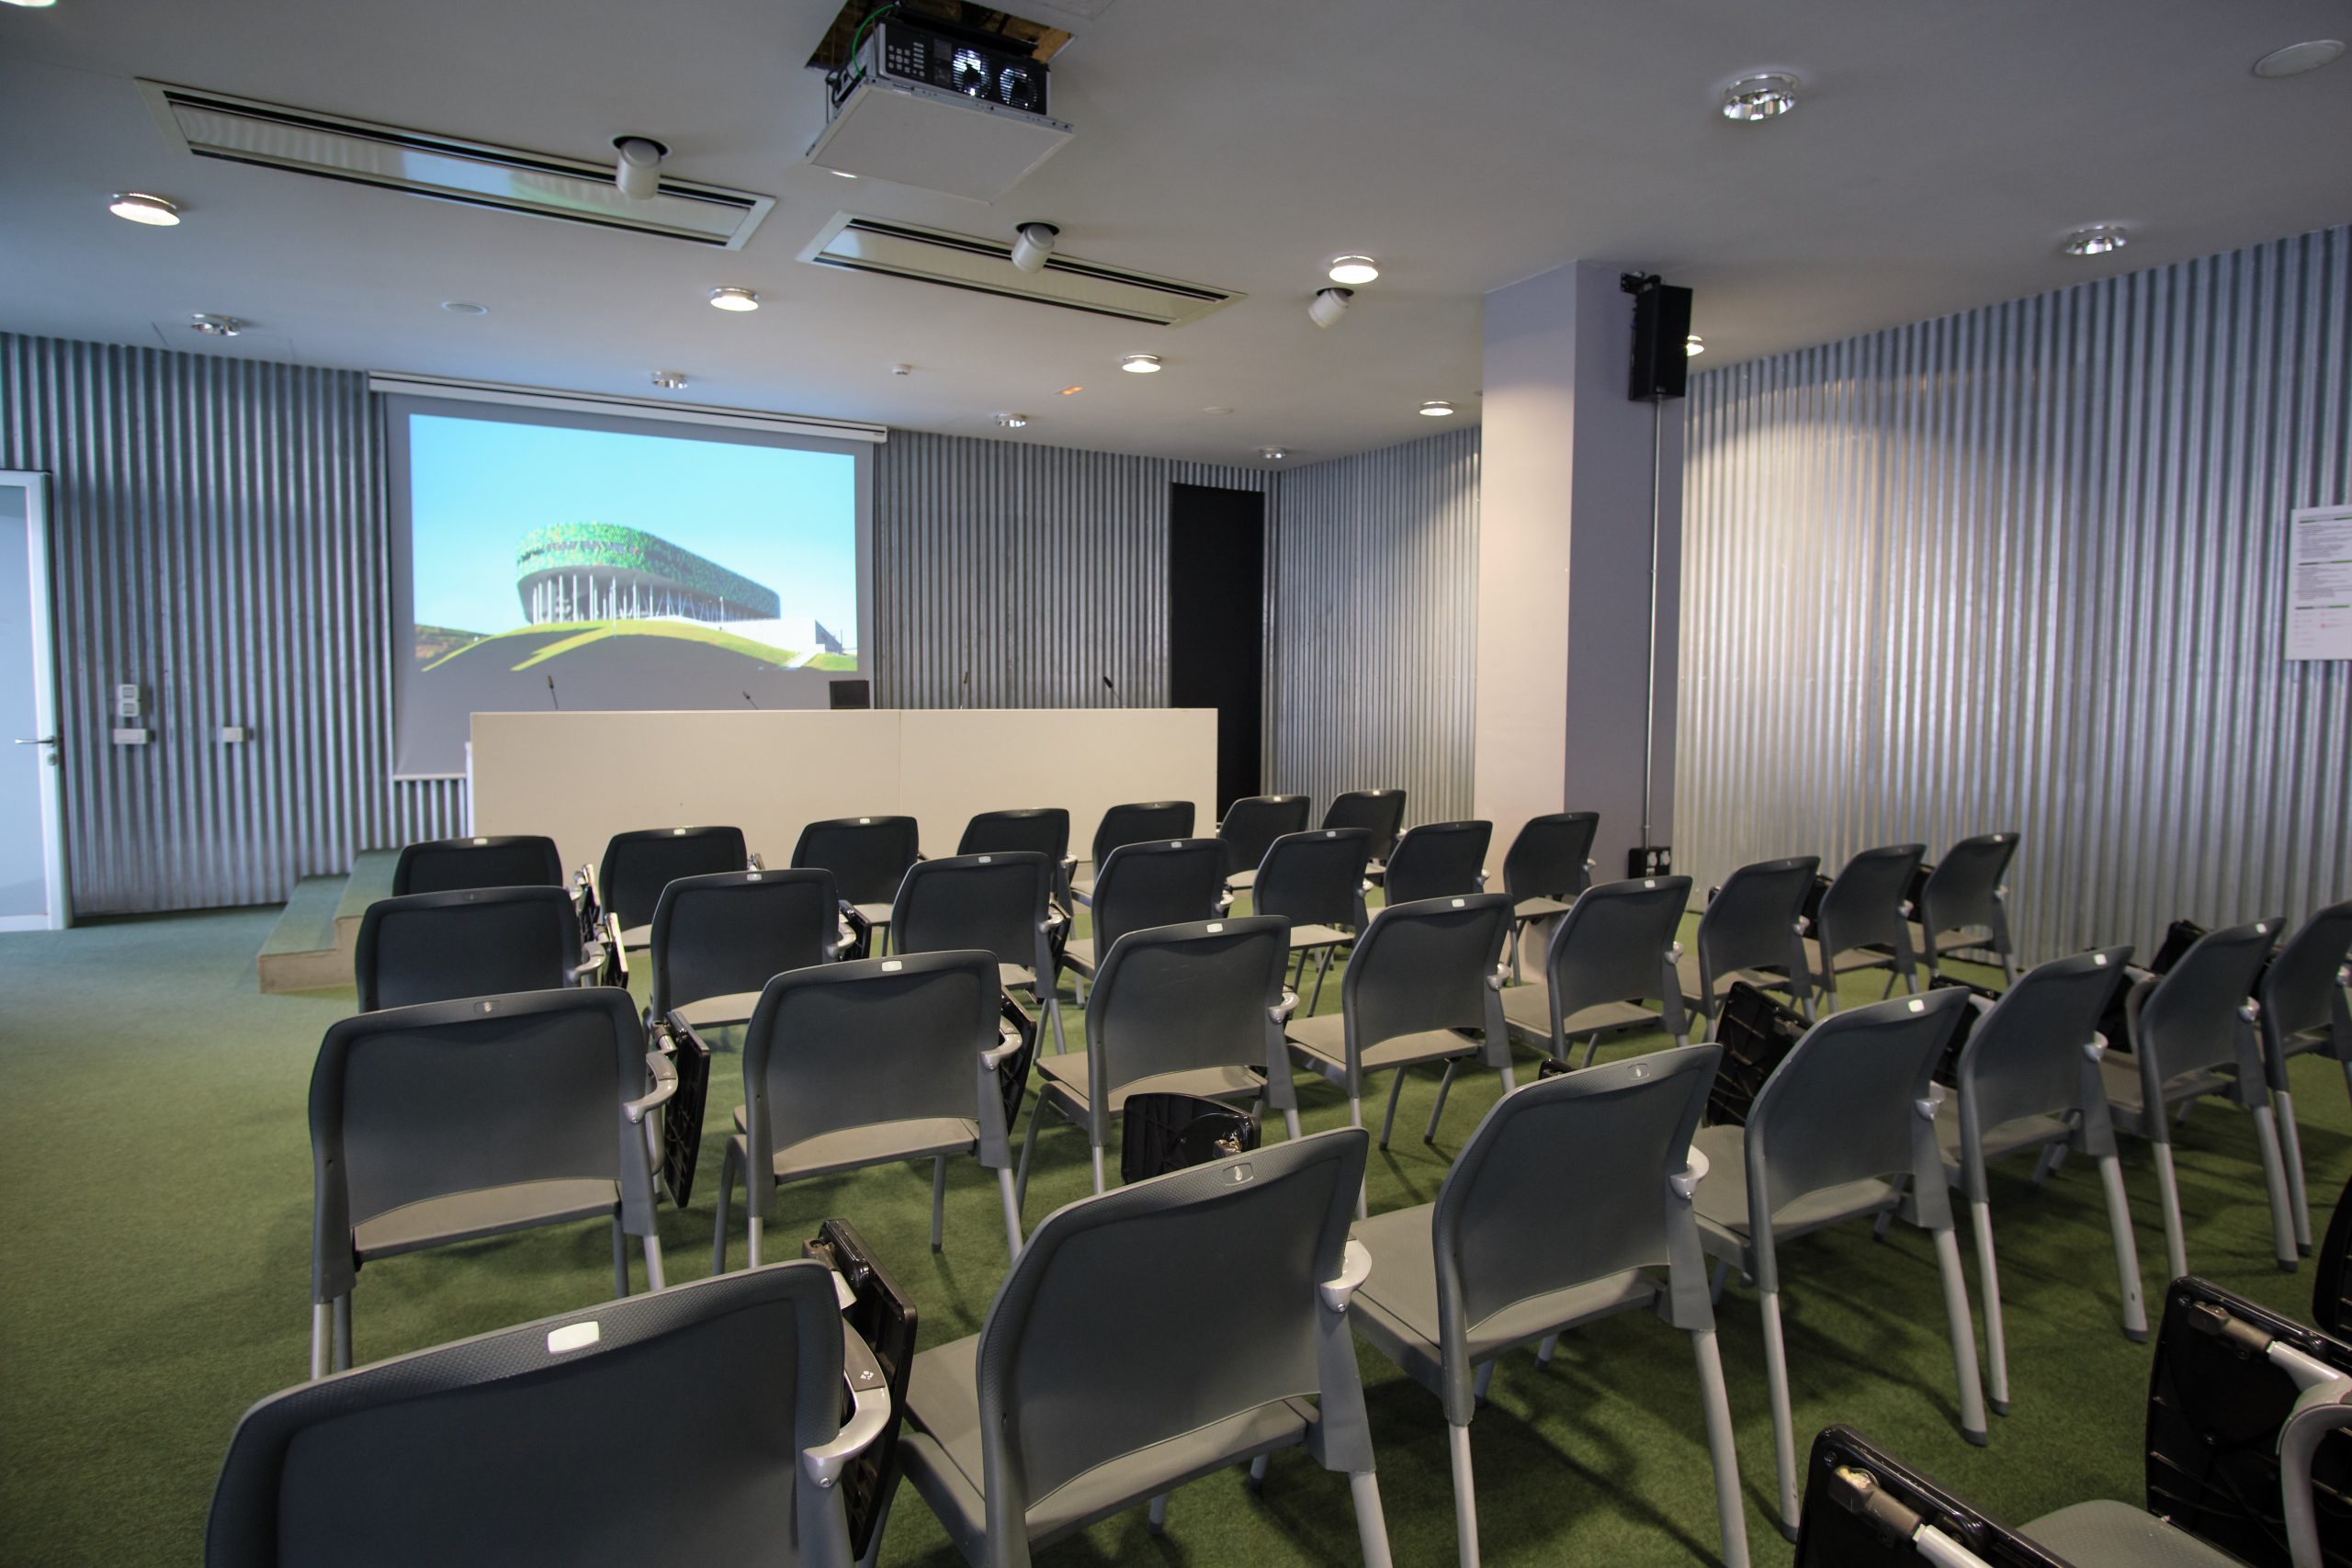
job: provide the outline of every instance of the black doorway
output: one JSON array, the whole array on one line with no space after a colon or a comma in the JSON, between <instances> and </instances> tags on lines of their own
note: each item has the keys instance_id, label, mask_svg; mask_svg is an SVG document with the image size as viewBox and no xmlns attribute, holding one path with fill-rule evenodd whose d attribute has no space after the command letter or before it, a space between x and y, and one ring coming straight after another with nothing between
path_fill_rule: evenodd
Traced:
<instances>
[{"instance_id":1,"label":"black doorway","mask_svg":"<svg viewBox=\"0 0 2352 1568\"><path fill-rule=\"evenodd\" d=\"M1261 746L1263 650L1263 496L1257 492L1177 483L1171 485L1169 591L1170 702L1177 707L1215 707L1217 711L1217 817L1236 799L1259 794L1261 786Z\"/></svg>"}]
</instances>

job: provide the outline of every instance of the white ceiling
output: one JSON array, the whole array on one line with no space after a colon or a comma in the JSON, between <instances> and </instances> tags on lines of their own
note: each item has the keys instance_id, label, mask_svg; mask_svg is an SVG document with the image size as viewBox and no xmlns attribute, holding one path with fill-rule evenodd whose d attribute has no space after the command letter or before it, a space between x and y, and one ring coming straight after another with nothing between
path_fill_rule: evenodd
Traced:
<instances>
[{"instance_id":1,"label":"white ceiling","mask_svg":"<svg viewBox=\"0 0 2352 1568\"><path fill-rule=\"evenodd\" d=\"M61 0L50 10L0 9L0 330L643 395L657 367L687 370L692 400L995 435L994 411L1032 413L1022 440L1239 463L1277 442L1306 462L1430 433L1418 403L1450 397L1476 418L1483 292L1584 256L1656 270L1694 288L1708 367L2352 219L2352 58L2300 79L2256 80L2251 62L2288 41L2352 33L2342 0L1667 0L1606 5L1543 0L1116 0L1054 62L1055 112L1079 128L1074 142L994 207L831 175L798 162L822 121L820 81L800 67L836 5L816 0L413 0L377 6L301 0ZM599 158L622 130L668 141L673 175L775 195L778 205L745 251L732 254L188 157L165 141L131 82L136 75L534 150ZM795 253L842 209L1001 236L1027 218L1058 221L1067 253L1244 291L1249 299L1186 327L1160 330L797 264ZM1724 80L1765 66L1794 70L1807 85L1798 112L1761 126L1726 123L1713 107ZM1327 256L1368 251L1385 270L1329 332L1305 316ZM107 195L130 187L171 195L187 209L178 229L142 230L107 214ZM2130 225L2130 251L2086 263L2054 253L2064 231L2096 220ZM180 325L198 310L249 318L253 333L223 344ZM730 317L704 303L714 284L757 288L766 308ZM1121 375L1119 355L1160 353L1163 375ZM438 309L450 299L491 307L471 320Z\"/></svg>"}]
</instances>

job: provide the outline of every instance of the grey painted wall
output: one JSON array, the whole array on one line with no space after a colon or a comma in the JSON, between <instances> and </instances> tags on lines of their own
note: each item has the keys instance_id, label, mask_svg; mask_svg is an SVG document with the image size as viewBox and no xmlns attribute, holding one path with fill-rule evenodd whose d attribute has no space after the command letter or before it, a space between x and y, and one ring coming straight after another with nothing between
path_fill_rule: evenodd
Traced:
<instances>
[{"instance_id":1,"label":"grey painted wall","mask_svg":"<svg viewBox=\"0 0 2352 1568\"><path fill-rule=\"evenodd\" d=\"M2352 229L2338 228L1711 372L1694 378L1689 413L1680 791L1682 862L1709 880L1752 858L1819 851L1830 862L1873 843L2019 829L2025 839L2011 880L2023 948L2037 957L2122 939L2148 946L2176 915L2210 924L2311 908L2352 894L2352 663L2286 663L2281 649L2287 515L2292 507L2352 501Z\"/></svg>"}]
</instances>

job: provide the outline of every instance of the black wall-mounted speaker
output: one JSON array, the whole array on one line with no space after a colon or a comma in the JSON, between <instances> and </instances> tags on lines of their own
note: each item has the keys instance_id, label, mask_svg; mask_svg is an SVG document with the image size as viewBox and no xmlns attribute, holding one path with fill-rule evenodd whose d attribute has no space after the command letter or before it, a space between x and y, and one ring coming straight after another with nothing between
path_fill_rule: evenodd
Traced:
<instances>
[{"instance_id":1,"label":"black wall-mounted speaker","mask_svg":"<svg viewBox=\"0 0 2352 1568\"><path fill-rule=\"evenodd\" d=\"M834 710L868 709L872 705L870 682L865 679L834 679L828 682L829 706Z\"/></svg>"},{"instance_id":2,"label":"black wall-mounted speaker","mask_svg":"<svg viewBox=\"0 0 2352 1568\"><path fill-rule=\"evenodd\" d=\"M1685 396L1688 372L1687 341L1690 334L1693 297L1690 288L1665 285L1653 277L1630 287L1634 298L1634 307L1629 396L1637 401Z\"/></svg>"}]
</instances>

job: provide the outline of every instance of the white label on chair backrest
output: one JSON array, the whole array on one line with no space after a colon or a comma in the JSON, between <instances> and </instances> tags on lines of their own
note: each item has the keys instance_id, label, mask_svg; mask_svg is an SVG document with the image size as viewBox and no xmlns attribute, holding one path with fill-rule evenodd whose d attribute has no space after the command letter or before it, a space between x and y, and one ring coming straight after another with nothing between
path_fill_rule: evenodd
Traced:
<instances>
[{"instance_id":1,"label":"white label on chair backrest","mask_svg":"<svg viewBox=\"0 0 2352 1568\"><path fill-rule=\"evenodd\" d=\"M472 843L477 847L486 846L489 840L486 837L477 837L472 840Z\"/></svg>"},{"instance_id":2,"label":"white label on chair backrest","mask_svg":"<svg viewBox=\"0 0 2352 1568\"><path fill-rule=\"evenodd\" d=\"M989 855L981 855L977 858L978 863L982 864L988 864L992 863L992 856Z\"/></svg>"},{"instance_id":3,"label":"white label on chair backrest","mask_svg":"<svg viewBox=\"0 0 2352 1568\"><path fill-rule=\"evenodd\" d=\"M1229 1168L1229 1183L1235 1185L1246 1184L1254 1179L1253 1166L1248 1162L1239 1162Z\"/></svg>"},{"instance_id":4,"label":"white label on chair backrest","mask_svg":"<svg viewBox=\"0 0 2352 1568\"><path fill-rule=\"evenodd\" d=\"M560 1354L580 1349L597 1343L600 1338L600 1323L594 1319L562 1326L548 1332L546 1338L549 1354Z\"/></svg>"},{"instance_id":5,"label":"white label on chair backrest","mask_svg":"<svg viewBox=\"0 0 2352 1568\"><path fill-rule=\"evenodd\" d=\"M886 973L893 973L900 971L903 967L903 963L896 958L883 961L882 971Z\"/></svg>"},{"instance_id":6,"label":"white label on chair backrest","mask_svg":"<svg viewBox=\"0 0 2352 1568\"><path fill-rule=\"evenodd\" d=\"M1465 907L1465 899L1459 897L1451 898L1451 907L1458 908Z\"/></svg>"},{"instance_id":7,"label":"white label on chair backrest","mask_svg":"<svg viewBox=\"0 0 2352 1568\"><path fill-rule=\"evenodd\" d=\"M1206 923L1205 931L1210 933L1218 933L1224 930L1224 923L1219 921Z\"/></svg>"},{"instance_id":8,"label":"white label on chair backrest","mask_svg":"<svg viewBox=\"0 0 2352 1568\"><path fill-rule=\"evenodd\" d=\"M746 872L746 881L750 883L756 883L763 880L763 873L759 871Z\"/></svg>"},{"instance_id":9,"label":"white label on chair backrest","mask_svg":"<svg viewBox=\"0 0 2352 1568\"><path fill-rule=\"evenodd\" d=\"M1655 879L1645 879L1644 884L1645 889L1654 889L1657 885Z\"/></svg>"},{"instance_id":10,"label":"white label on chair backrest","mask_svg":"<svg viewBox=\"0 0 2352 1568\"><path fill-rule=\"evenodd\" d=\"M2258 935L2263 934L2267 934L2267 923L2261 922L2257 922L2254 928Z\"/></svg>"},{"instance_id":11,"label":"white label on chair backrest","mask_svg":"<svg viewBox=\"0 0 2352 1568\"><path fill-rule=\"evenodd\" d=\"M684 836L688 830L687 828L678 828L672 829L673 836Z\"/></svg>"},{"instance_id":12,"label":"white label on chair backrest","mask_svg":"<svg viewBox=\"0 0 2352 1568\"><path fill-rule=\"evenodd\" d=\"M485 1014L494 1012L496 1003L492 1000L484 1000L480 1005L480 1010Z\"/></svg>"},{"instance_id":13,"label":"white label on chair backrest","mask_svg":"<svg viewBox=\"0 0 2352 1568\"><path fill-rule=\"evenodd\" d=\"M869 817L861 817L858 820L861 825L870 825L874 819Z\"/></svg>"},{"instance_id":14,"label":"white label on chair backrest","mask_svg":"<svg viewBox=\"0 0 2352 1568\"><path fill-rule=\"evenodd\" d=\"M1182 848L1182 840L1170 840L1168 846L1171 849Z\"/></svg>"},{"instance_id":15,"label":"white label on chair backrest","mask_svg":"<svg viewBox=\"0 0 2352 1568\"><path fill-rule=\"evenodd\" d=\"M2103 953L2094 954L2096 966L2105 966L2108 963L2108 956Z\"/></svg>"},{"instance_id":16,"label":"white label on chair backrest","mask_svg":"<svg viewBox=\"0 0 2352 1568\"><path fill-rule=\"evenodd\" d=\"M1924 1012L1926 1004L1923 998L1909 998L1907 1003L1908 1010L1914 1013Z\"/></svg>"}]
</instances>

